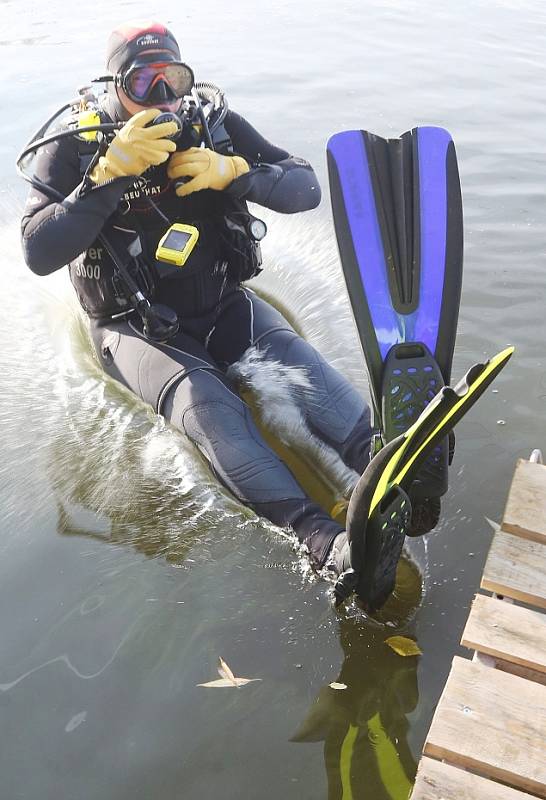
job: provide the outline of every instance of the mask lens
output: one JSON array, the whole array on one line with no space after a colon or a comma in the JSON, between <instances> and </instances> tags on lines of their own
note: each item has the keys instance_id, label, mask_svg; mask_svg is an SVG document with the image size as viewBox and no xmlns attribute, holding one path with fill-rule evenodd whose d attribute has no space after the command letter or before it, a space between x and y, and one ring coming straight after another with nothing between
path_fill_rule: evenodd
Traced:
<instances>
[{"instance_id":1,"label":"mask lens","mask_svg":"<svg viewBox=\"0 0 546 800\"><path fill-rule=\"evenodd\" d=\"M164 74L167 83L178 98L188 95L193 87L194 79L193 74L189 67L183 64L170 64L166 66Z\"/></svg>"},{"instance_id":2,"label":"mask lens","mask_svg":"<svg viewBox=\"0 0 546 800\"><path fill-rule=\"evenodd\" d=\"M145 66L134 70L127 77L127 84L128 94L138 100L142 100L146 97L158 72L151 66Z\"/></svg>"},{"instance_id":3,"label":"mask lens","mask_svg":"<svg viewBox=\"0 0 546 800\"><path fill-rule=\"evenodd\" d=\"M140 103L147 100L155 86L161 81L165 83L175 98L180 98L190 93L193 86L193 74L190 68L181 63L160 63L133 67L125 76L124 89L130 98Z\"/></svg>"}]
</instances>

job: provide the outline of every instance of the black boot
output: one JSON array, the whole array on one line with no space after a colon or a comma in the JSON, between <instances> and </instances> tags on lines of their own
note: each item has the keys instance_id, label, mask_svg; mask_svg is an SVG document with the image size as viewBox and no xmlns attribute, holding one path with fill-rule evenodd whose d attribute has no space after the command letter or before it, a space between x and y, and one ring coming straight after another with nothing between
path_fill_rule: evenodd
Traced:
<instances>
[{"instance_id":1,"label":"black boot","mask_svg":"<svg viewBox=\"0 0 546 800\"><path fill-rule=\"evenodd\" d=\"M349 569L351 565L350 560L350 547L347 535L345 531L337 535L333 543L326 562L325 567L331 571L337 576L341 575Z\"/></svg>"}]
</instances>

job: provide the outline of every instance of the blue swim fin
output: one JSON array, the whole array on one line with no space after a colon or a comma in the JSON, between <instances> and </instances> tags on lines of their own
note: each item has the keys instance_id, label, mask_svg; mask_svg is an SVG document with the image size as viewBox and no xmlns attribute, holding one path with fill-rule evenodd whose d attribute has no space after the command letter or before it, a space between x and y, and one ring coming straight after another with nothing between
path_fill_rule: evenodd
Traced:
<instances>
[{"instance_id":1,"label":"blue swim fin","mask_svg":"<svg viewBox=\"0 0 546 800\"><path fill-rule=\"evenodd\" d=\"M404 134L398 139L384 139L368 132L355 130L338 133L331 137L327 148L331 198L336 234L345 278L360 339L367 363L376 422L383 445L407 430L442 386L449 383L456 332L462 280L463 238L462 204L456 155L453 142L448 132L437 127L420 127ZM413 497L432 498L441 496L447 489L448 443L446 438L430 454L414 482Z\"/></svg>"}]
</instances>

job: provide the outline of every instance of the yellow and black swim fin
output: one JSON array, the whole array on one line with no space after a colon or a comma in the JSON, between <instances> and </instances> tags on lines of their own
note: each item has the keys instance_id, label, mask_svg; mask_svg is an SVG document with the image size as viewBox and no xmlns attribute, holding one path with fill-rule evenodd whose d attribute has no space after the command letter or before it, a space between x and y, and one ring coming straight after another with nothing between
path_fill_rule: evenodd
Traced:
<instances>
[{"instance_id":1,"label":"yellow and black swim fin","mask_svg":"<svg viewBox=\"0 0 546 800\"><path fill-rule=\"evenodd\" d=\"M510 346L483 364L474 365L456 386L442 388L407 431L387 444L371 461L353 491L347 513L347 531L351 555L351 568L339 577L335 585L336 606L354 591L369 611L374 611L382 606L394 588L397 565L411 521L412 509L408 492L424 461L479 398L506 364L515 350Z\"/></svg>"}]
</instances>

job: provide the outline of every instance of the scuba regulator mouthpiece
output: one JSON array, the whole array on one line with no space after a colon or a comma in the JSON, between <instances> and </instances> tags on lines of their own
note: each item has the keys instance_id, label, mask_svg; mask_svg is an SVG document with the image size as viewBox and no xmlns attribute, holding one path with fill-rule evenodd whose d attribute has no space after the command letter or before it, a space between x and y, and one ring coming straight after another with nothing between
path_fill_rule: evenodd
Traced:
<instances>
[{"instance_id":1,"label":"scuba regulator mouthpiece","mask_svg":"<svg viewBox=\"0 0 546 800\"><path fill-rule=\"evenodd\" d=\"M193 147L199 147L201 140L201 129L195 124L193 115L186 112L179 114L170 111L166 111L159 114L150 124L150 126L158 125L162 123L173 122L177 125L177 131L166 138L168 138L176 142L178 152Z\"/></svg>"},{"instance_id":2,"label":"scuba regulator mouthpiece","mask_svg":"<svg viewBox=\"0 0 546 800\"><path fill-rule=\"evenodd\" d=\"M182 135L184 125L181 118L174 112L167 111L161 113L155 118L151 124L153 126L164 123L174 122L177 126L177 130L172 134L165 138L175 141Z\"/></svg>"}]
</instances>

